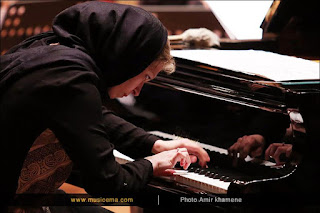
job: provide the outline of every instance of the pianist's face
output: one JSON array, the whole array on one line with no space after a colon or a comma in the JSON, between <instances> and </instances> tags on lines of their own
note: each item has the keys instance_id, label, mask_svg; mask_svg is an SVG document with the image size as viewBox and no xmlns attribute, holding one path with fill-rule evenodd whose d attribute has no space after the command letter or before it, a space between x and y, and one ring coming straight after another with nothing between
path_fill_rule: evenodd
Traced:
<instances>
[{"instance_id":1,"label":"pianist's face","mask_svg":"<svg viewBox=\"0 0 320 213\"><path fill-rule=\"evenodd\" d=\"M155 61L149 65L143 72L136 76L118 85L108 88L108 94L111 99L124 97L129 95L130 94L137 96L139 95L142 88L144 84L145 83L154 79L163 68L164 65L163 62L157 61Z\"/></svg>"}]
</instances>

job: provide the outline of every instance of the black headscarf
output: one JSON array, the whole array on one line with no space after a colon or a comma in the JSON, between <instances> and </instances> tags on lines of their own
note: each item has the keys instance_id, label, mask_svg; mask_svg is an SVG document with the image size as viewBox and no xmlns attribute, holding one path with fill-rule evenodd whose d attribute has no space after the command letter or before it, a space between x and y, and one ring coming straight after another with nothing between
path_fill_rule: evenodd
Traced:
<instances>
[{"instance_id":1,"label":"black headscarf","mask_svg":"<svg viewBox=\"0 0 320 213\"><path fill-rule=\"evenodd\" d=\"M56 16L53 22L53 30L60 42L62 44L80 49L88 53L94 60L100 69L107 86L112 86L123 82L139 74L155 60L165 46L167 39L167 31L158 19L148 12L140 8L132 6L93 1L80 4L71 7L65 10Z\"/></svg>"},{"instance_id":2,"label":"black headscarf","mask_svg":"<svg viewBox=\"0 0 320 213\"><path fill-rule=\"evenodd\" d=\"M145 10L133 6L94 1L90 1L73 6L66 9L56 16L53 22L53 32L42 33L29 38L7 51L5 55L1 56L0 83L0 94L14 82L23 76L36 70L45 69L47 73L52 72L62 73L59 79L52 79L52 81L59 81L66 84L73 81L79 75L88 76L85 71L94 72L98 78L94 80L98 86L103 98L106 94L106 88L119 84L139 74L155 60L165 46L167 39L167 31L158 19ZM72 76L63 75L64 70L75 70ZM47 44L58 42L62 45L52 47Z\"/></svg>"}]
</instances>

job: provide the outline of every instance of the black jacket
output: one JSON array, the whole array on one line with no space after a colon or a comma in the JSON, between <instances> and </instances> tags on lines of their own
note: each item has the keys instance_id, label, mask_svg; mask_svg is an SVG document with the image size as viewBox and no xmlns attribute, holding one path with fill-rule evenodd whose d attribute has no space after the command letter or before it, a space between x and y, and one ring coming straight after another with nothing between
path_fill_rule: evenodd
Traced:
<instances>
[{"instance_id":1,"label":"black jacket","mask_svg":"<svg viewBox=\"0 0 320 213\"><path fill-rule=\"evenodd\" d=\"M158 138L151 135L118 117L102 106L102 98L106 98L106 88L116 85L142 72L159 54L165 45L167 38L166 30L158 20L146 11L136 7L100 2L87 2L69 8L57 15L53 23L53 31L32 37L14 47L1 57L0 84L0 139L2 151L6 156L2 155L1 160L5 166L0 188L7 199L11 200L17 186L17 182L25 156L37 136L46 128L50 128L56 135L70 157L80 168L86 191L92 195L110 192L139 191L147 182L152 175L152 164L144 158L125 165L119 165L115 160L112 152L114 148L136 159L150 155L153 144ZM59 45L49 45L58 41Z\"/></svg>"}]
</instances>

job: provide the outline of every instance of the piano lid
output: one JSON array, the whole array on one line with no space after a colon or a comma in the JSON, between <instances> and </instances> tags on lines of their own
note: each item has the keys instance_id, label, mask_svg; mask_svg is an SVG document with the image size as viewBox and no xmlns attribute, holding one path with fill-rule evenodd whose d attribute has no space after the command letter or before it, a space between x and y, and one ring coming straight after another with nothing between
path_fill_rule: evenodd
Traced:
<instances>
[{"instance_id":1,"label":"piano lid","mask_svg":"<svg viewBox=\"0 0 320 213\"><path fill-rule=\"evenodd\" d=\"M320 44L320 33L319 29L320 23L320 13L318 12L317 1L282 0L281 1L275 0L271 6L261 26L263 30L263 39L277 38L277 46L276 52L288 55L293 55L309 59L320 59L320 54L319 50Z\"/></svg>"},{"instance_id":2,"label":"piano lid","mask_svg":"<svg viewBox=\"0 0 320 213\"><path fill-rule=\"evenodd\" d=\"M222 36L220 40L220 49L248 49L265 50L277 53L315 60L320 60L320 53L319 49L320 45L320 31L318 27L320 24L320 13L318 12L317 1L280 0L274 0L269 9L266 13L264 18L260 19L260 14L251 18L260 23L255 25L255 34L260 36L262 30L262 38L247 36L240 39L229 39ZM238 11L244 12L240 8L233 7L233 2L222 2L218 4L229 4L230 10L236 11L230 19L231 22L234 17L238 18L237 21L244 19L238 15ZM249 31L244 28L238 30L238 26L242 26L247 21L241 21L244 23L238 24L232 22L227 25L236 25L238 31ZM221 25L229 20L224 20L220 17ZM212 5L212 7L215 6L215 1L209 1ZM262 3L258 2L254 4L264 4ZM241 5L241 1L236 3ZM248 14L252 14L250 11Z\"/></svg>"},{"instance_id":3,"label":"piano lid","mask_svg":"<svg viewBox=\"0 0 320 213\"><path fill-rule=\"evenodd\" d=\"M227 101L275 112L286 112L287 108L298 108L303 101L311 102L319 97L320 91L319 63L308 61L302 59L320 59L319 44L320 33L318 29L320 19L315 2L303 3L297 0L283 0L273 2L261 26L263 30L263 35L262 40L249 41L247 40L232 40L220 39L221 49L230 50L225 52L217 50L209 50L213 58L208 58L206 54L200 54L201 50L195 50L194 54L186 55L182 52L173 53L177 61L177 72L171 76L160 75L156 82L177 89ZM257 53L251 49L268 51L268 53L261 51L261 58L253 57L248 56L248 53ZM264 62L263 58L269 55L272 57ZM274 55L278 63L274 63L271 59ZM308 96L308 100L303 98ZM223 54L227 56L220 56Z\"/></svg>"},{"instance_id":4,"label":"piano lid","mask_svg":"<svg viewBox=\"0 0 320 213\"><path fill-rule=\"evenodd\" d=\"M295 57L288 56L260 50L176 50L171 52L174 57L190 60L190 61L203 63L212 66L227 69L233 71L236 76L236 72L240 72L247 75L260 76L271 81L279 82L288 81L318 80L320 79L319 67L319 63Z\"/></svg>"},{"instance_id":5,"label":"piano lid","mask_svg":"<svg viewBox=\"0 0 320 213\"><path fill-rule=\"evenodd\" d=\"M298 31L302 33L318 33L317 27L320 23L318 10L317 5L318 5L316 1L312 1L302 2L298 0L275 0L271 6L262 23L261 27L265 33L279 33L291 30L291 32L295 31L296 32Z\"/></svg>"},{"instance_id":6,"label":"piano lid","mask_svg":"<svg viewBox=\"0 0 320 213\"><path fill-rule=\"evenodd\" d=\"M300 97L307 95L311 97L313 93L320 94L319 64L308 60L277 54L269 52L249 50L179 50L171 52L175 57L177 64L177 71L171 75L160 74L151 84L155 84L186 92L226 101L269 111L276 112L286 113L288 108L294 108L298 107L301 100Z\"/></svg>"}]
</instances>

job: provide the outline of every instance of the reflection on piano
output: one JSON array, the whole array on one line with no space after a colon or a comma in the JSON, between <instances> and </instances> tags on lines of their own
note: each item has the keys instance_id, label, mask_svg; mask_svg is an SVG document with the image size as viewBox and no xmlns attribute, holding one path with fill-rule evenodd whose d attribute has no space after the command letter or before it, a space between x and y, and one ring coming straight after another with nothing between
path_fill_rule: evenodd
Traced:
<instances>
[{"instance_id":1,"label":"reflection on piano","mask_svg":"<svg viewBox=\"0 0 320 213\"><path fill-rule=\"evenodd\" d=\"M249 187L254 183L256 183L285 178L293 173L296 169L296 165L292 165L276 166L276 164L272 162L252 158L248 156L243 160L233 158L229 156L227 151L228 150L211 145L196 142L207 151L212 161L207 164L207 168L201 168L197 163L191 164L188 170L184 170L177 164L175 168L177 173L172 177L161 177L161 178L180 186L184 187L186 191L191 190L199 194L204 194L208 193L221 194L236 195L234 193L242 187L244 193L255 192ZM180 137L158 131L150 131L150 133L157 136L163 140L172 140L180 138ZM125 156L118 152L114 152L115 156L119 163L125 163L134 160Z\"/></svg>"}]
</instances>

